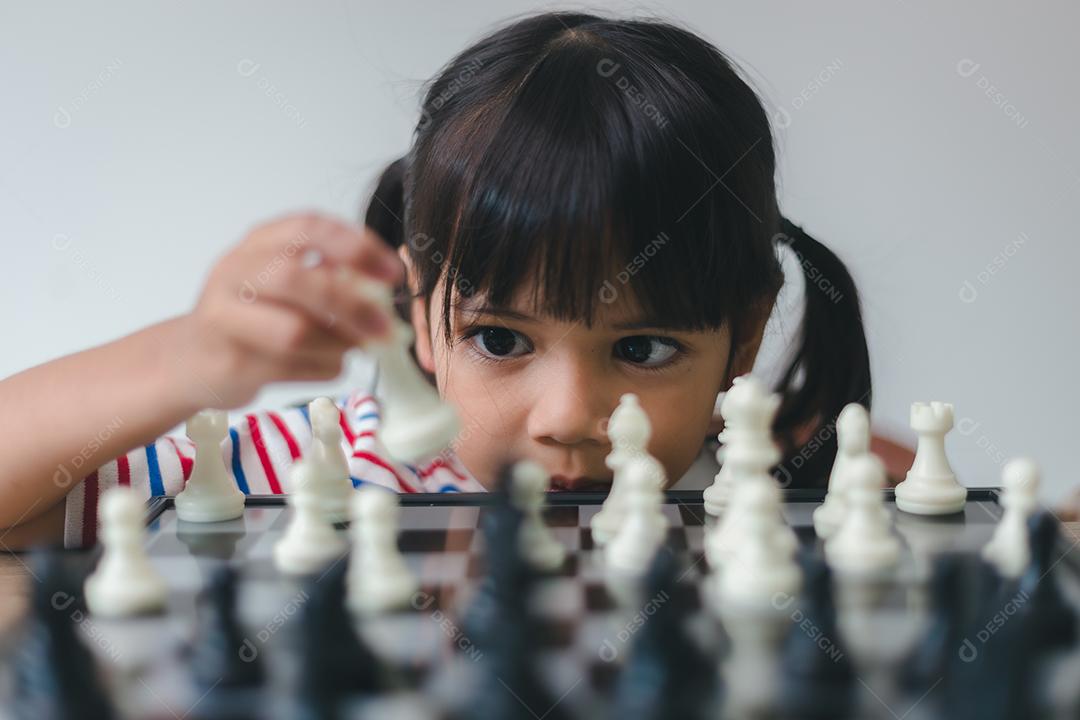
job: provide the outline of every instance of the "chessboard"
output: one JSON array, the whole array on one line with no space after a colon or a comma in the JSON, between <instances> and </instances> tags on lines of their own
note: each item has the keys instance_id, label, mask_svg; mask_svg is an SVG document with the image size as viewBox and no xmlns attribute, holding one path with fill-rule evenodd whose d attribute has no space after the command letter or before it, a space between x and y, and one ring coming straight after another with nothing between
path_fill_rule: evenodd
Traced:
<instances>
[{"instance_id":1,"label":"chessboard","mask_svg":"<svg viewBox=\"0 0 1080 720\"><path fill-rule=\"evenodd\" d=\"M178 520L171 497L153 498L148 506L147 553L169 585L168 608L161 614L125 619L92 618L70 597L52 605L70 617L92 654L117 715L125 718L298 717L289 701L298 671L300 620L317 577L301 581L279 574L271 550L284 532L293 510L280 497L250 496L241 519L214 523L189 523ZM975 559L1002 515L997 489L972 489L963 513L935 518L898 512L887 490L887 505L903 543L902 563L887 577L849 587L835 577L836 629L827 637L794 598L779 598L768 628L754 632L752 619L729 620L715 610L703 547L705 527L715 520L705 513L700 492L667 492L662 510L671 523L666 544L677 560L689 635L715 663L719 717L816 717L815 712L781 714L775 704L784 678L783 635L820 633L815 642L823 652L846 656L855 676L853 718L946 718L938 678L915 692L901 681L912 658L931 637L936 611L931 579L936 561L945 556ZM402 496L399 547L420 586L406 609L355 621L355 631L397 680L395 692L359 697L338 717L442 718L458 707L457 716L468 716L470 679L486 652L471 638L463 618L485 574L484 516L491 511L492 494ZM591 540L589 523L604 495L550 492L543 519L570 554L560 570L540 577L530 602L539 628L535 667L554 704L549 708L521 707L519 717L610 717L618 681L658 603L655 597L628 605L613 594L605 580L603 555ZM235 652L245 661L262 664L265 677L258 690L244 695L242 711L210 701L221 689L192 681L192 646L196 641L201 594L222 565L236 570L236 616L244 635ZM1080 653L1070 646L1039 672L1039 692L1048 717L1076 717L1080 684ZM812 511L822 503L823 491L784 490L783 517L796 532L803 558L819 557L823 551L812 525ZM960 636L954 653L977 656L1030 598L1012 598L990 622ZM1080 565L1073 545L1062 537L1050 581L1056 582L1073 610L1080 608ZM101 551L65 552L59 560L73 576L83 578ZM6 638L4 697L11 693L11 670L19 661L17 632ZM989 698L997 681L989 674L985 680ZM345 563L343 556L321 575ZM986 704L972 697L976 710Z\"/></svg>"}]
</instances>

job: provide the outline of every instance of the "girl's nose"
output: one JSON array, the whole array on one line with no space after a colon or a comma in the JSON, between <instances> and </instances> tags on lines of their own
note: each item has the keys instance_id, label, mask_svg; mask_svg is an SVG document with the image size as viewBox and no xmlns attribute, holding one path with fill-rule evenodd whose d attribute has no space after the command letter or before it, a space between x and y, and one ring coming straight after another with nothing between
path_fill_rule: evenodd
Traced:
<instances>
[{"instance_id":1,"label":"girl's nose","mask_svg":"<svg viewBox=\"0 0 1080 720\"><path fill-rule=\"evenodd\" d=\"M556 364L552 362L534 385L536 389L532 406L528 416L528 433L533 440L543 443L555 442L563 445L592 444L606 444L605 423L611 408L602 379L571 363Z\"/></svg>"}]
</instances>

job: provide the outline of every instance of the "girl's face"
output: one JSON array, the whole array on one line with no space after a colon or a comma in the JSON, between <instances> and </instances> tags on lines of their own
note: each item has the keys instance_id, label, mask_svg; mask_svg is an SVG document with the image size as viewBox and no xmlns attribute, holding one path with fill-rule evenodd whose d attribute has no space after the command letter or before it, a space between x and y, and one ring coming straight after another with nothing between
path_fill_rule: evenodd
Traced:
<instances>
[{"instance_id":1,"label":"girl's face","mask_svg":"<svg viewBox=\"0 0 1080 720\"><path fill-rule=\"evenodd\" d=\"M526 459L536 461L551 473L553 489L574 490L605 489L613 477L603 461L612 448L606 434L607 421L623 393L636 393L653 426L648 450L664 465L670 485L681 477L697 457L708 430L716 395L730 383L725 374L729 345L728 331L676 331L645 325L630 304L620 301L627 292L606 306L591 329L581 323L557 321L537 313L522 300L530 296L522 291L511 307L493 308L476 296L451 314L452 348L445 343L440 303L414 302L412 320L417 336L417 356L423 368L436 376L441 395L458 409L463 429L454 448L461 461L479 481L490 488L504 462ZM732 376L748 371L761 336L736 353ZM441 286L432 297L441 298Z\"/></svg>"}]
</instances>

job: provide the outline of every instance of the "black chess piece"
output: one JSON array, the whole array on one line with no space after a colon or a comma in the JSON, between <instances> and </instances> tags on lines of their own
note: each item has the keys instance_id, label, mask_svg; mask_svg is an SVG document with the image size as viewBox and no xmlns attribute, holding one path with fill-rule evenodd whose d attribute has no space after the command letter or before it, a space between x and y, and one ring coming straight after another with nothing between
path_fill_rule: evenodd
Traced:
<instances>
[{"instance_id":1,"label":"black chess piece","mask_svg":"<svg viewBox=\"0 0 1080 720\"><path fill-rule=\"evenodd\" d=\"M524 518L522 511L511 502L509 492L511 465L501 470L491 506L484 508L481 528L484 536L486 572L463 619L464 632L478 649L485 650L506 627L524 622L527 612L526 605L539 576L520 552L519 538Z\"/></svg>"},{"instance_id":2,"label":"black chess piece","mask_svg":"<svg viewBox=\"0 0 1080 720\"><path fill-rule=\"evenodd\" d=\"M197 632L190 651L190 662L195 683L204 691L259 687L264 681L264 669L258 652L239 624L236 611L237 571L230 566L224 565L215 569L200 596L197 612Z\"/></svg>"},{"instance_id":3,"label":"black chess piece","mask_svg":"<svg viewBox=\"0 0 1080 720\"><path fill-rule=\"evenodd\" d=\"M562 703L563 698L554 696L540 678L536 654L537 627L534 618L528 612L511 622L507 616L500 619L501 624L491 633L476 666L477 674L476 683L465 707L459 709L458 717L473 720L522 720L526 718L542 717L546 720L566 720L568 715Z\"/></svg>"},{"instance_id":4,"label":"black chess piece","mask_svg":"<svg viewBox=\"0 0 1080 720\"><path fill-rule=\"evenodd\" d=\"M352 618L344 602L346 587L345 579L347 563L339 562L331 566L324 575L307 583L304 591L307 596L301 610L298 636L299 644L299 663L294 717L323 720L341 717L341 704L352 697L368 696L395 689L400 683L388 666L384 665L356 631Z\"/></svg>"},{"instance_id":5,"label":"black chess piece","mask_svg":"<svg viewBox=\"0 0 1080 720\"><path fill-rule=\"evenodd\" d=\"M1017 602L1012 584L1003 584L995 569L982 561L971 564L972 572L964 590L965 601L973 611L968 614L959 643L948 657L948 664L941 679L943 715L951 720L1006 720L1041 717L1035 706L1037 680L1033 651L1035 647L1030 630L1032 618L1020 613L1009 614L1008 604Z\"/></svg>"},{"instance_id":6,"label":"black chess piece","mask_svg":"<svg viewBox=\"0 0 1080 720\"><path fill-rule=\"evenodd\" d=\"M643 607L649 607L652 612L645 617L634 639L626 665L617 679L612 717L623 719L657 720L676 718L688 720L716 717L719 704L719 676L716 658L710 656L691 639L684 624L692 609L687 588L679 584L680 567L673 553L668 548L661 548L654 559L645 578Z\"/></svg>"},{"instance_id":7,"label":"black chess piece","mask_svg":"<svg viewBox=\"0 0 1080 720\"><path fill-rule=\"evenodd\" d=\"M843 720L852 716L856 678L850 659L843 647L837 621L830 569L821 558L808 555L804 558L804 588L800 610L806 620L792 625L785 640L781 662L781 694L779 703L784 712L784 717L793 720Z\"/></svg>"},{"instance_id":8,"label":"black chess piece","mask_svg":"<svg viewBox=\"0 0 1080 720\"><path fill-rule=\"evenodd\" d=\"M921 696L941 681L951 661L951 655L960 648L967 621L964 592L965 564L961 557L956 555L943 555L936 559L930 583L929 619L925 633L903 665L900 672L902 687L914 696Z\"/></svg>"},{"instance_id":9,"label":"black chess piece","mask_svg":"<svg viewBox=\"0 0 1080 720\"><path fill-rule=\"evenodd\" d=\"M485 542L486 573L463 620L465 635L481 653L477 663L475 683L466 705L458 711L459 717L480 720L507 720L542 716L547 720L561 720L567 716L559 698L553 696L541 680L537 669L536 652L541 645L543 629L530 608L530 600L539 577L521 553L519 539L524 514L510 501L511 465L501 468L492 504L484 509L482 524Z\"/></svg>"},{"instance_id":10,"label":"black chess piece","mask_svg":"<svg viewBox=\"0 0 1080 720\"><path fill-rule=\"evenodd\" d=\"M1031 563L1019 580L1017 597L1023 602L1022 612L1027 618L1034 645L1040 651L1047 652L1072 648L1076 643L1078 634L1076 613L1062 594L1055 575L1055 569L1064 552L1060 546L1060 529L1058 520L1051 512L1043 511L1030 517L1028 523Z\"/></svg>"},{"instance_id":11,"label":"black chess piece","mask_svg":"<svg viewBox=\"0 0 1080 720\"><path fill-rule=\"evenodd\" d=\"M13 700L10 707L13 717L23 720L65 720L80 719L108 720L118 717L101 681L91 652L79 637L77 624L85 615L79 584L55 553L43 552L33 557L34 576L37 580L32 593L30 610L13 665Z\"/></svg>"},{"instance_id":12,"label":"black chess piece","mask_svg":"<svg viewBox=\"0 0 1080 720\"><path fill-rule=\"evenodd\" d=\"M235 569L226 565L218 565L212 572L198 599L196 614L196 633L186 653L199 702L192 707L191 720L253 720L263 715L260 699L261 690L265 682L265 672L259 648L241 627L237 614L236 601L238 575Z\"/></svg>"}]
</instances>

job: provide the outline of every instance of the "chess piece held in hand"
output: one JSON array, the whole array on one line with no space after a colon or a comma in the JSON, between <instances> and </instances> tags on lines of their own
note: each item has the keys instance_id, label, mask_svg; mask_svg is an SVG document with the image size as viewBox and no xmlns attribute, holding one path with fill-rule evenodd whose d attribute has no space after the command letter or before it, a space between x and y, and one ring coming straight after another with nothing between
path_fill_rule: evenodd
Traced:
<instances>
[{"instance_id":1,"label":"chess piece held in hand","mask_svg":"<svg viewBox=\"0 0 1080 720\"><path fill-rule=\"evenodd\" d=\"M393 311L392 290L388 285L374 281L365 281L363 288L382 306L392 325L388 340L367 342L366 351L378 361L380 387L384 416L379 435L381 442L393 458L412 463L445 448L454 440L460 430L460 420L455 409L439 397L437 390L430 385L410 356L409 349L415 337L412 328L396 317Z\"/></svg>"}]
</instances>

